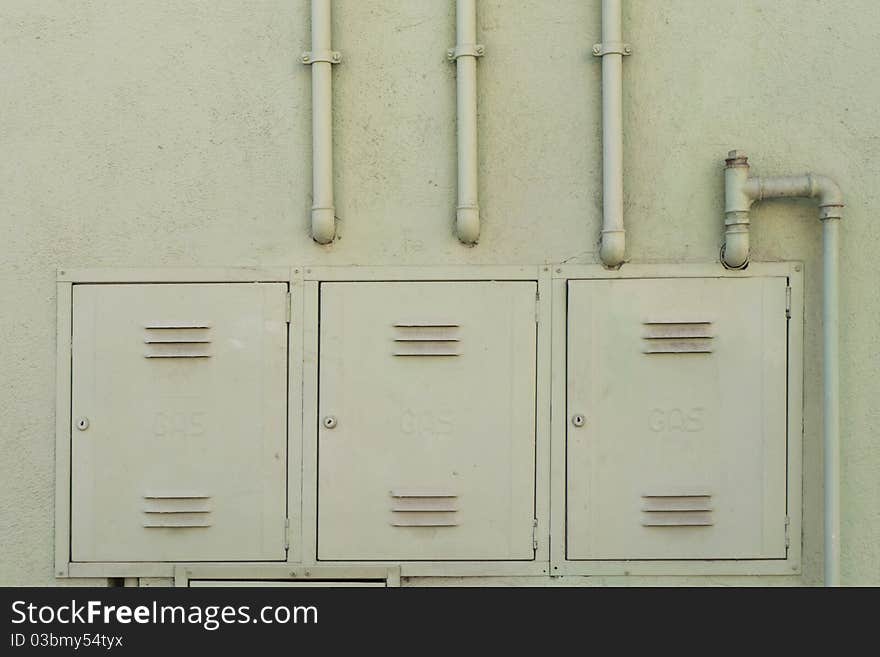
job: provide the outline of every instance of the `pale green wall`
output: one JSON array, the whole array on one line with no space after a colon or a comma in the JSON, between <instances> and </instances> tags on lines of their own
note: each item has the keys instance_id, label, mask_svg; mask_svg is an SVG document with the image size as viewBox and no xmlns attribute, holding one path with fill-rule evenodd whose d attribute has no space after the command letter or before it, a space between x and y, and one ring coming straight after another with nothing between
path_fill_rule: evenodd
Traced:
<instances>
[{"instance_id":1,"label":"pale green wall","mask_svg":"<svg viewBox=\"0 0 880 657\"><path fill-rule=\"evenodd\" d=\"M310 76L297 57L309 45L308 0L1 0L0 5L0 365L0 584L52 584L53 578L55 271L59 267L335 264L396 264L594 262L601 211L600 63L588 53L599 36L600 0L479 0L479 34L488 54L479 62L482 241L476 248L464 248L451 235L455 200L454 69L444 58L455 37L452 0L335 0L334 45L346 58L335 70L336 189L342 241L320 248L307 237L310 200ZM734 146L751 154L755 174L794 173L812 169L839 180L848 203L843 225L842 336L842 579L849 584L880 584L880 386L880 290L875 253L880 242L880 225L871 211L880 205L880 124L876 118L880 101L880 4L873 0L628 0L623 31L636 53L625 61L625 172L628 254L633 262L716 262L722 233L722 157ZM810 202L767 202L753 212L754 260L803 260L806 264L804 576L759 581L817 584L821 579L820 225ZM705 581L757 583L755 579L712 578Z\"/></svg>"}]
</instances>

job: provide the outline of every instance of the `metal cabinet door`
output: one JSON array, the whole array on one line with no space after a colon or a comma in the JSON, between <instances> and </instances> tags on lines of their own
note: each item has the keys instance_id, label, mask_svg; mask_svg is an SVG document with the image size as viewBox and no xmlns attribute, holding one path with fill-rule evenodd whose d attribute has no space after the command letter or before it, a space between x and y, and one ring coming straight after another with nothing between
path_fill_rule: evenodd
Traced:
<instances>
[{"instance_id":1,"label":"metal cabinet door","mask_svg":"<svg viewBox=\"0 0 880 657\"><path fill-rule=\"evenodd\" d=\"M532 560L535 475L536 283L526 282L342 282L321 284L318 546L320 560Z\"/></svg>"},{"instance_id":2,"label":"metal cabinet door","mask_svg":"<svg viewBox=\"0 0 880 657\"><path fill-rule=\"evenodd\" d=\"M786 279L782 278L570 281L568 287L567 559L748 559L785 557L787 348Z\"/></svg>"},{"instance_id":3,"label":"metal cabinet door","mask_svg":"<svg viewBox=\"0 0 880 657\"><path fill-rule=\"evenodd\" d=\"M127 285L75 285L73 293L72 466L72 559L76 561L141 561L280 560L285 558L286 476L286 284L131 284Z\"/></svg>"}]
</instances>

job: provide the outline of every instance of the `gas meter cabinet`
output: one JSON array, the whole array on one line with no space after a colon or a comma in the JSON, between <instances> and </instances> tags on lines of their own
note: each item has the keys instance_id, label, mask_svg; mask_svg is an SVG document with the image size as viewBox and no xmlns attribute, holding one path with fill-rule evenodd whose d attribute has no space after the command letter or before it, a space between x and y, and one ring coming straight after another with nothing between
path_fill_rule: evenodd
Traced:
<instances>
[{"instance_id":1,"label":"gas meter cabinet","mask_svg":"<svg viewBox=\"0 0 880 657\"><path fill-rule=\"evenodd\" d=\"M619 574L793 574L800 566L802 273L799 264L752 264L747 271L730 272L713 265L628 265L623 272L596 267L347 267L186 270L84 270L59 272L56 576L174 578L179 586L217 581L395 583L402 576L527 576Z\"/></svg>"}]
</instances>

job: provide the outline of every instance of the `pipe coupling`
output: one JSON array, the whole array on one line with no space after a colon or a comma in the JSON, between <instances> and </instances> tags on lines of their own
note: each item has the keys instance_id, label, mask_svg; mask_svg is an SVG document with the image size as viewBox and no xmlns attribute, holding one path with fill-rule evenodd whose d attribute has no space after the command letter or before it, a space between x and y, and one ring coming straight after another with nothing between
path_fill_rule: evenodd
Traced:
<instances>
[{"instance_id":1,"label":"pipe coupling","mask_svg":"<svg viewBox=\"0 0 880 657\"><path fill-rule=\"evenodd\" d=\"M725 226L728 233L733 232L747 232L750 224L750 213L747 211L730 211L725 213Z\"/></svg>"},{"instance_id":2,"label":"pipe coupling","mask_svg":"<svg viewBox=\"0 0 880 657\"><path fill-rule=\"evenodd\" d=\"M725 160L725 164L726 168L741 167L748 167L749 165L747 156L744 152L737 150L729 151L728 156Z\"/></svg>"}]
</instances>

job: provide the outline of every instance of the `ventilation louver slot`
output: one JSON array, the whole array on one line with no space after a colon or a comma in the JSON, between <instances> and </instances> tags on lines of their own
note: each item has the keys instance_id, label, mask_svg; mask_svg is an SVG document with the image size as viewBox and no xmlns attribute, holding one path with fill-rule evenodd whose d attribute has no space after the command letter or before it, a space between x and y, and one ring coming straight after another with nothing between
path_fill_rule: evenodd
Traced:
<instances>
[{"instance_id":1,"label":"ventilation louver slot","mask_svg":"<svg viewBox=\"0 0 880 657\"><path fill-rule=\"evenodd\" d=\"M712 517L711 495L706 493L688 494L679 493L663 495L642 495L642 518L641 525L646 526L710 526L714 524Z\"/></svg>"},{"instance_id":2,"label":"ventilation louver slot","mask_svg":"<svg viewBox=\"0 0 880 657\"><path fill-rule=\"evenodd\" d=\"M143 526L147 528L183 528L210 527L210 496L205 495L163 494L161 495L144 495L145 506L143 510L145 516Z\"/></svg>"},{"instance_id":3,"label":"ventilation louver slot","mask_svg":"<svg viewBox=\"0 0 880 657\"><path fill-rule=\"evenodd\" d=\"M460 328L459 324L426 322L425 323L399 322L394 325L394 356L460 356Z\"/></svg>"},{"instance_id":4,"label":"ventilation louver slot","mask_svg":"<svg viewBox=\"0 0 880 657\"><path fill-rule=\"evenodd\" d=\"M211 355L209 351L210 337L210 324L206 322L151 322L145 326L145 333L144 342L147 346L145 358L209 358Z\"/></svg>"},{"instance_id":5,"label":"ventilation louver slot","mask_svg":"<svg viewBox=\"0 0 880 657\"><path fill-rule=\"evenodd\" d=\"M458 510L456 502L457 496L447 491L431 490L394 490L390 492L392 499L392 525L398 527L444 527L457 526L458 522L455 515Z\"/></svg>"},{"instance_id":6,"label":"ventilation louver slot","mask_svg":"<svg viewBox=\"0 0 880 657\"><path fill-rule=\"evenodd\" d=\"M647 354L693 353L711 353L713 349L713 341L712 322L707 320L648 320L643 323L645 327L643 352Z\"/></svg>"}]
</instances>

